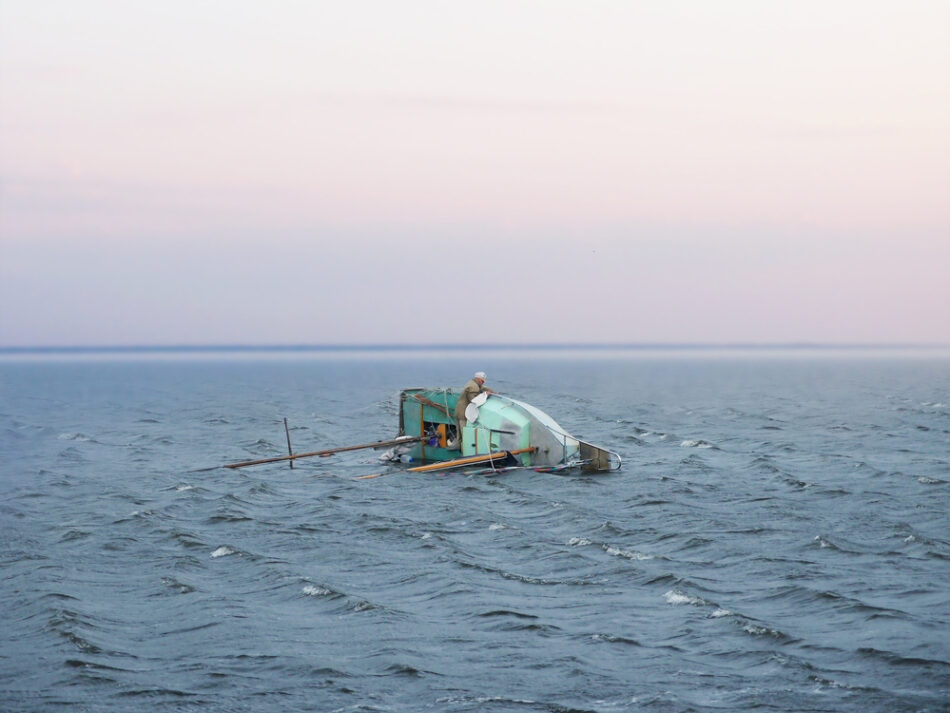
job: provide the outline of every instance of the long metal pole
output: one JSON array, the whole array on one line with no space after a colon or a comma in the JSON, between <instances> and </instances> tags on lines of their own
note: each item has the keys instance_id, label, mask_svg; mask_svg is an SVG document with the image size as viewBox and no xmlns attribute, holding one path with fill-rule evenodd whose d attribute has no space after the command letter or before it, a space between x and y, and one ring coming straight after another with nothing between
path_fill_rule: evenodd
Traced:
<instances>
[{"instance_id":1,"label":"long metal pole","mask_svg":"<svg viewBox=\"0 0 950 713\"><path fill-rule=\"evenodd\" d=\"M249 466L317 456L328 456L336 453L371 448L380 448L416 442L422 439L422 437L404 437L391 440L372 443L341 447L312 452L240 462L222 465L222 467L234 469Z\"/></svg>"}]
</instances>

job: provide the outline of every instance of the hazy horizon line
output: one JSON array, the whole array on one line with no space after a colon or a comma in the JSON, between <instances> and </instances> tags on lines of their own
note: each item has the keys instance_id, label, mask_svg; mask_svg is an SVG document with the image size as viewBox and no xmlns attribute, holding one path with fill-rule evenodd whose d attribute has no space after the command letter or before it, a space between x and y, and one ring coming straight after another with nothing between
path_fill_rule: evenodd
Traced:
<instances>
[{"instance_id":1,"label":"hazy horizon line","mask_svg":"<svg viewBox=\"0 0 950 713\"><path fill-rule=\"evenodd\" d=\"M550 351L583 349L592 350L628 350L632 351L671 350L830 350L834 349L855 350L950 349L950 343L932 342L814 342L806 341L784 342L738 342L549 342L527 343L522 342L466 343L344 343L320 344L316 343L232 344L142 344L132 345L110 344L88 345L0 345L0 354L65 354L128 353L268 352L412 351L430 351L545 350Z\"/></svg>"}]
</instances>

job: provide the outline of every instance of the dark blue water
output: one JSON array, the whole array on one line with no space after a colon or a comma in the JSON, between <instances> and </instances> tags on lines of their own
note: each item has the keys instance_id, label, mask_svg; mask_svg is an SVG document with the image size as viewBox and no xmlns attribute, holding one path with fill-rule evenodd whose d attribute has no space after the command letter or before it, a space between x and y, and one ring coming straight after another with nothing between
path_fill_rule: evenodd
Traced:
<instances>
[{"instance_id":1,"label":"dark blue water","mask_svg":"<svg viewBox=\"0 0 950 713\"><path fill-rule=\"evenodd\" d=\"M0 602L0 709L7 711L856 711L950 711L950 362L946 356L630 354L626 355L457 354L302 355L283 359L86 357L0 362ZM372 450L241 470L191 470L285 451L284 416L298 452L395 436L397 391L408 386L461 386L477 367L489 371L490 386L544 409L572 433L622 452L623 471L594 477L517 471L496 475L394 473L366 481L354 477L382 470Z\"/></svg>"}]
</instances>

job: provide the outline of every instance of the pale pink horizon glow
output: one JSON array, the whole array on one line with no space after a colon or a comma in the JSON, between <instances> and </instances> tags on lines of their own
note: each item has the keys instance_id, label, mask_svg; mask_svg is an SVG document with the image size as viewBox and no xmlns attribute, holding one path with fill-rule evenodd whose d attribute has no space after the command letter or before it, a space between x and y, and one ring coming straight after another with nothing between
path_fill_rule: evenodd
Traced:
<instances>
[{"instance_id":1,"label":"pale pink horizon glow","mask_svg":"<svg viewBox=\"0 0 950 713\"><path fill-rule=\"evenodd\" d=\"M440 302L454 316L469 299L474 310L495 315L492 341L950 342L950 4L934 1L771 2L490 0L475 6L433 0L328 2L131 4L112 0L0 3L0 346L120 343L330 342L337 343L479 341L465 319L411 320Z\"/></svg>"}]
</instances>

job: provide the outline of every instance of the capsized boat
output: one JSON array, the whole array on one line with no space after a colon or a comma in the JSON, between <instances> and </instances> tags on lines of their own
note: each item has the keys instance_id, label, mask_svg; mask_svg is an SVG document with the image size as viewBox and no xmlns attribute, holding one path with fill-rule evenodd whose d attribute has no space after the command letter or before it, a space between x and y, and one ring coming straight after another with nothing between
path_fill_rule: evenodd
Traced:
<instances>
[{"instance_id":1,"label":"capsized boat","mask_svg":"<svg viewBox=\"0 0 950 713\"><path fill-rule=\"evenodd\" d=\"M508 462L523 466L555 469L580 468L582 472L589 473L617 470L623 465L619 454L571 436L543 411L523 402L496 393L479 395L466 411L467 420L460 435L453 414L461 393L449 389L409 388L401 391L399 406L399 437L419 439L388 451L382 458L430 462L455 462L467 459L478 462L477 456L507 453Z\"/></svg>"}]
</instances>

